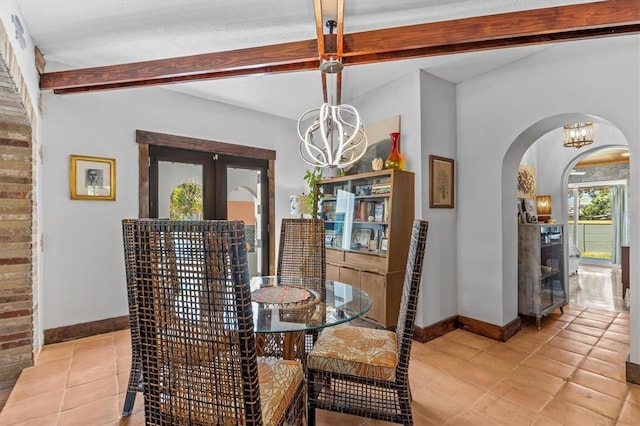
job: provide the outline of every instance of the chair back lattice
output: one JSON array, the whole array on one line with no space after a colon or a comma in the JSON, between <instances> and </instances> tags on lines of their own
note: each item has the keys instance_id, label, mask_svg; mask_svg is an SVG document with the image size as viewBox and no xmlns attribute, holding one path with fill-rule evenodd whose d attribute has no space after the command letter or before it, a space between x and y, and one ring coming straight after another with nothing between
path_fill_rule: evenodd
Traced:
<instances>
[{"instance_id":1,"label":"chair back lattice","mask_svg":"<svg viewBox=\"0 0 640 426\"><path fill-rule=\"evenodd\" d=\"M279 247L279 252L277 264L277 275L284 277L312 277L326 279L326 268L325 229L324 220L315 218L282 219Z\"/></svg>"},{"instance_id":2,"label":"chair back lattice","mask_svg":"<svg viewBox=\"0 0 640 426\"><path fill-rule=\"evenodd\" d=\"M123 229L130 229L130 233L125 233L125 243L132 251L134 281L137 287L137 306L144 379L145 413L146 424L191 424L195 425L216 424L261 424L261 413L249 278L243 221L173 221L158 219L123 220Z\"/></svg>"},{"instance_id":3,"label":"chair back lattice","mask_svg":"<svg viewBox=\"0 0 640 426\"><path fill-rule=\"evenodd\" d=\"M417 307L418 296L420 287L427 237L428 225L428 221L422 220L414 220L412 230L411 240L409 250L402 295L396 331L398 346L398 363L396 371L397 381L408 381L408 370L411 346L414 333L414 326Z\"/></svg>"}]
</instances>

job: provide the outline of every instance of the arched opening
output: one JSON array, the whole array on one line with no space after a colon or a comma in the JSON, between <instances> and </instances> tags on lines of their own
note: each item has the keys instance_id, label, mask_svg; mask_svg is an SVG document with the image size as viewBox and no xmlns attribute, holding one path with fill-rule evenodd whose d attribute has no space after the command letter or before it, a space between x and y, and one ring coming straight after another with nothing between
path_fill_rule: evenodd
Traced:
<instances>
[{"instance_id":1,"label":"arched opening","mask_svg":"<svg viewBox=\"0 0 640 426\"><path fill-rule=\"evenodd\" d=\"M573 113L569 114L561 114L543 119L532 125L515 138L504 157L502 171L502 217L503 281L504 316L514 318L518 315L518 289L516 284L518 280L518 216L517 212L518 198L516 179L518 168L525 156L538 168L537 179L537 186L543 189L544 193L551 196L554 206L552 215L558 223L567 224L568 220L567 193L568 176L574 165L589 152L611 146L624 146L628 144L623 134L608 120L588 114ZM562 147L562 125L574 122L590 121L595 124L596 142L587 149L578 150ZM568 257L568 249L565 245L565 261Z\"/></svg>"}]
</instances>

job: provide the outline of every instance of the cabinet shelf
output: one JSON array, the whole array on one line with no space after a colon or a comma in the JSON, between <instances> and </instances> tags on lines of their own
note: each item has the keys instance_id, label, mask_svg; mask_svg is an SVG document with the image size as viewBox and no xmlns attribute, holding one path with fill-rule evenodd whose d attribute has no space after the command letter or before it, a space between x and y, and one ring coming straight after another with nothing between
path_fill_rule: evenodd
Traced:
<instances>
[{"instance_id":1,"label":"cabinet shelf","mask_svg":"<svg viewBox=\"0 0 640 426\"><path fill-rule=\"evenodd\" d=\"M322 198L317 214L325 220L326 272L327 278L347 283L360 288L372 297L372 307L365 315L365 319L386 329L396 324L401 299L409 244L414 213L414 173L392 169L321 180L316 184L315 195Z\"/></svg>"}]
</instances>

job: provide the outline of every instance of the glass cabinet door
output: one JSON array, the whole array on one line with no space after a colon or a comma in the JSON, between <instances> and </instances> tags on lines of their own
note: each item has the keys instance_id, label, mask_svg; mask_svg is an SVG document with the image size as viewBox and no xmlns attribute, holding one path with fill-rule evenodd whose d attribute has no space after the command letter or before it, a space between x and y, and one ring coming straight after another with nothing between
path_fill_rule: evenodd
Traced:
<instances>
[{"instance_id":1,"label":"glass cabinet door","mask_svg":"<svg viewBox=\"0 0 640 426\"><path fill-rule=\"evenodd\" d=\"M541 312L566 298L563 282L564 278L564 269L563 262L564 258L563 241L563 230L561 226L540 226L540 239L541 281L540 304Z\"/></svg>"}]
</instances>

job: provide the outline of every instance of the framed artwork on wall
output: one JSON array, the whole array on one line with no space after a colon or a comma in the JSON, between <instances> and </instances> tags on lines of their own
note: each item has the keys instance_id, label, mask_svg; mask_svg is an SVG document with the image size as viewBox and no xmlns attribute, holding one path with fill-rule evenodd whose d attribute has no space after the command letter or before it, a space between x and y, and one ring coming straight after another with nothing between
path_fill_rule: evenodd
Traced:
<instances>
[{"instance_id":1,"label":"framed artwork on wall","mask_svg":"<svg viewBox=\"0 0 640 426\"><path fill-rule=\"evenodd\" d=\"M111 201L115 200L116 189L115 168L115 159L75 155L70 155L70 198L77 200L94 200Z\"/></svg>"},{"instance_id":2,"label":"framed artwork on wall","mask_svg":"<svg viewBox=\"0 0 640 426\"><path fill-rule=\"evenodd\" d=\"M452 159L430 155L429 158L429 204L431 208L454 208L454 160Z\"/></svg>"},{"instance_id":3,"label":"framed artwork on wall","mask_svg":"<svg viewBox=\"0 0 640 426\"><path fill-rule=\"evenodd\" d=\"M518 194L518 198L534 198L536 194L536 171L535 167L523 165L520 165L518 170L517 183Z\"/></svg>"}]
</instances>

